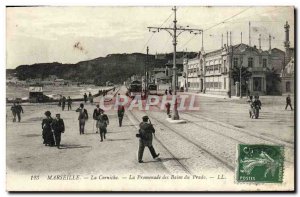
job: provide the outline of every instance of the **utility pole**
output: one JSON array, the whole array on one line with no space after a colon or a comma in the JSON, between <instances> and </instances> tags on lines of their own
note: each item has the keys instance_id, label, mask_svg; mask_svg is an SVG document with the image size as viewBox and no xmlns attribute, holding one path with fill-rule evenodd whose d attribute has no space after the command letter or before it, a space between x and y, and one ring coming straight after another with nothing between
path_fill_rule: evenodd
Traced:
<instances>
[{"instance_id":1,"label":"utility pole","mask_svg":"<svg viewBox=\"0 0 300 197\"><path fill-rule=\"evenodd\" d=\"M149 31L151 31L151 29L155 29L158 33L160 30L164 30L168 32L173 38L173 46L174 50L173 55L173 70L172 83L172 87L174 95L176 95L176 82L177 74L176 59L176 55L177 37L182 33L188 31L191 33L198 34L203 34L203 30L202 29L198 29L186 28L180 26L178 29L177 24L176 12L177 10L175 5L173 9L171 10L174 11L173 29L172 27L148 27ZM177 104L175 104L173 118L174 120L178 120L179 118L177 107L176 108Z\"/></svg>"},{"instance_id":2,"label":"utility pole","mask_svg":"<svg viewBox=\"0 0 300 197\"><path fill-rule=\"evenodd\" d=\"M148 93L148 63L149 65L148 58L149 48L147 45L147 49L145 50L147 50L146 63L146 67L145 71L146 69L145 76L145 96L147 99Z\"/></svg>"},{"instance_id":3,"label":"utility pole","mask_svg":"<svg viewBox=\"0 0 300 197\"><path fill-rule=\"evenodd\" d=\"M240 93L240 98L242 98L242 68L243 60L241 57L240 70L240 87L239 85Z\"/></svg>"}]
</instances>

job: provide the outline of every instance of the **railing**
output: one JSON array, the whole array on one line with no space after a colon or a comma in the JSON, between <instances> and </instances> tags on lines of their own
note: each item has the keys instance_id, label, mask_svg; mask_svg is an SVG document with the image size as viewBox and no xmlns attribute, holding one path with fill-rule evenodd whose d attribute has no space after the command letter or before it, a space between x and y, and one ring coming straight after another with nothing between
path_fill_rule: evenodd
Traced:
<instances>
[{"instance_id":1,"label":"railing","mask_svg":"<svg viewBox=\"0 0 300 197\"><path fill-rule=\"evenodd\" d=\"M267 68L265 67L251 67L247 69L251 72L255 71L254 72L256 71L257 73L258 71L262 72L267 70Z\"/></svg>"}]
</instances>

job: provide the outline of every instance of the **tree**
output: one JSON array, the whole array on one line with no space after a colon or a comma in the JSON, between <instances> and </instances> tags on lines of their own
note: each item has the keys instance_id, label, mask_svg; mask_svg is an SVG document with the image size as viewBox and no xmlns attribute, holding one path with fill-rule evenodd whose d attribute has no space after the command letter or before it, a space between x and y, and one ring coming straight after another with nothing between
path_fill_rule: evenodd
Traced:
<instances>
[{"instance_id":1,"label":"tree","mask_svg":"<svg viewBox=\"0 0 300 197\"><path fill-rule=\"evenodd\" d=\"M249 71L247 67L243 67L242 65L241 69L241 73L240 70L240 66L233 66L232 70L231 68L232 75L233 81L234 79L234 85L236 82L240 82L240 72L241 74L241 81L240 85L242 86L242 92L246 92L248 87L247 88L246 82L248 82L252 75L252 72Z\"/></svg>"},{"instance_id":2,"label":"tree","mask_svg":"<svg viewBox=\"0 0 300 197\"><path fill-rule=\"evenodd\" d=\"M279 75L274 67L271 69L267 68L266 77L267 84L266 85L266 90L268 95L276 95L280 94L280 81L281 83L280 73Z\"/></svg>"}]
</instances>

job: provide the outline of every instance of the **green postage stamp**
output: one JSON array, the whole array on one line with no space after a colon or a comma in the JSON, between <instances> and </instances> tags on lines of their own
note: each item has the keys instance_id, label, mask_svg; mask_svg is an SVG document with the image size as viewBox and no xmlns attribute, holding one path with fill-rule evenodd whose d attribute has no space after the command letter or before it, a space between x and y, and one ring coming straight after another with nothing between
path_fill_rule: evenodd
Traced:
<instances>
[{"instance_id":1,"label":"green postage stamp","mask_svg":"<svg viewBox=\"0 0 300 197\"><path fill-rule=\"evenodd\" d=\"M258 182L273 183L282 183L283 179L283 170L284 154L284 150L283 146L273 145L258 144L254 145L242 144L238 144L238 150L237 173L236 178L238 182L255 182L260 183Z\"/></svg>"}]
</instances>

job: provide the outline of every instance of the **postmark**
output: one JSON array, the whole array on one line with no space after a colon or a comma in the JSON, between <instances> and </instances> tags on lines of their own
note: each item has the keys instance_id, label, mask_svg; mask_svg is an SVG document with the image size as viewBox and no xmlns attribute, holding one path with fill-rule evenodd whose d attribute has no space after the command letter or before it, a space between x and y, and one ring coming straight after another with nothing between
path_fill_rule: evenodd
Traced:
<instances>
[{"instance_id":1,"label":"postmark","mask_svg":"<svg viewBox=\"0 0 300 197\"><path fill-rule=\"evenodd\" d=\"M275 145L257 144L253 145L247 144L239 144L238 147L237 170L236 178L237 182L243 182L266 183L282 183L283 179L284 163L284 147L280 145Z\"/></svg>"}]
</instances>

